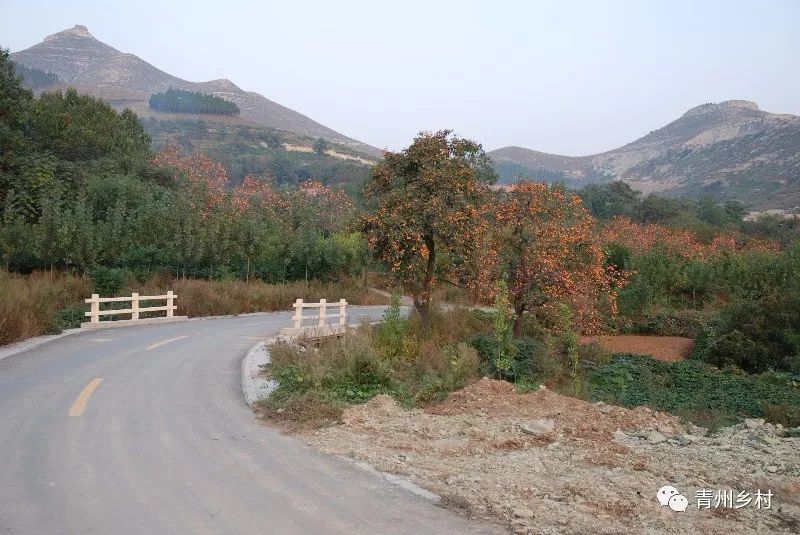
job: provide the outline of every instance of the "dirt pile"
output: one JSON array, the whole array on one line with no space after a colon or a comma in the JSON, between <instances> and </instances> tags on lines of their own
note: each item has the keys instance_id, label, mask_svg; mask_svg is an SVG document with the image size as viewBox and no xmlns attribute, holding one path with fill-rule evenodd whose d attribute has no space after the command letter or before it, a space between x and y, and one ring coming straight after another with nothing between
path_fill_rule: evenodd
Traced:
<instances>
[{"instance_id":1,"label":"dirt pile","mask_svg":"<svg viewBox=\"0 0 800 535\"><path fill-rule=\"evenodd\" d=\"M442 496L445 503L461 508L468 514L501 522L515 533L752 533L796 533L800 527L800 439L782 437L783 429L755 420L707 437L700 428L682 425L674 416L642 408L632 410L565 397L543 388L533 393L517 394L509 383L485 379L449 396L445 401L426 410L405 410L388 396L378 396L366 404L345 410L343 424L306 434L308 442L323 451L364 461L383 471L400 474ZM760 511L757 507L697 509L695 493L701 489L745 491L773 490L772 509ZM667 483L676 487L689 499L689 509L681 514L659 506L655 492Z\"/></svg>"}]
</instances>

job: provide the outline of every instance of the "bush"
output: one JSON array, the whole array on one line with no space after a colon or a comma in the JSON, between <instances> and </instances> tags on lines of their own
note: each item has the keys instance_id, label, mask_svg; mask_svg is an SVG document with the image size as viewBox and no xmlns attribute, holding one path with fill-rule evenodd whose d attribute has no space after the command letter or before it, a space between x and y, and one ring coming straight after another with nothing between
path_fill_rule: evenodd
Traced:
<instances>
[{"instance_id":1,"label":"bush","mask_svg":"<svg viewBox=\"0 0 800 535\"><path fill-rule=\"evenodd\" d=\"M92 288L92 292L97 294L101 297L110 297L119 296L131 277L131 273L126 269L98 266L89 272Z\"/></svg>"},{"instance_id":2,"label":"bush","mask_svg":"<svg viewBox=\"0 0 800 535\"><path fill-rule=\"evenodd\" d=\"M76 305L57 310L52 314L44 330L44 334L58 334L67 329L78 328L86 320L85 313L88 309L85 305Z\"/></svg>"},{"instance_id":3,"label":"bush","mask_svg":"<svg viewBox=\"0 0 800 535\"><path fill-rule=\"evenodd\" d=\"M533 380L542 381L561 376L564 371L562 359L554 349L553 343L544 342L528 337L520 337L511 341L513 348L511 352L514 357L506 374L507 378L517 382L524 380ZM497 345L497 338L492 334L480 333L473 336L469 343L478 352L481 374L496 377L501 375L500 371L495 368Z\"/></svg>"},{"instance_id":4,"label":"bush","mask_svg":"<svg viewBox=\"0 0 800 535\"><path fill-rule=\"evenodd\" d=\"M645 405L655 409L677 414L696 423L718 425L731 424L745 417L783 418L787 420L788 416L779 416L777 407L786 414L794 414L800 407L800 389L788 375L770 372L759 375L748 375L729 370L720 370L701 362L693 360L671 363L659 361L646 356L632 355L615 355L610 363L588 374L588 395L591 400L618 404L629 407ZM709 415L715 416L711 422Z\"/></svg>"},{"instance_id":5,"label":"bush","mask_svg":"<svg viewBox=\"0 0 800 535\"><path fill-rule=\"evenodd\" d=\"M800 307L800 299L790 294L779 296L768 296L756 301L747 300L735 301L725 306L699 334L692 357L718 367L729 366L736 366L750 373L760 373L770 369L781 371L795 372L800 371L800 318L796 312Z\"/></svg>"}]
</instances>

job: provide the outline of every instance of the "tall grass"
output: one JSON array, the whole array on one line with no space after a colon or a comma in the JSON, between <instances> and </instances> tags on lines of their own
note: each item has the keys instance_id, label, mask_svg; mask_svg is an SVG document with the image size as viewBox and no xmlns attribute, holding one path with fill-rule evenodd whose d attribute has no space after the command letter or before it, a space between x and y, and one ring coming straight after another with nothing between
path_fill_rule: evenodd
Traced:
<instances>
[{"instance_id":1,"label":"tall grass","mask_svg":"<svg viewBox=\"0 0 800 535\"><path fill-rule=\"evenodd\" d=\"M171 287L179 297L176 302L179 314L192 316L204 316L245 313L263 311L289 310L296 299L301 298L306 301L318 301L323 298L329 301L345 298L352 305L386 304L387 299L362 287L348 283L324 283L317 281L303 281L275 284L267 284L259 281L246 283L242 281L213 281L193 279L176 280Z\"/></svg>"},{"instance_id":2,"label":"tall grass","mask_svg":"<svg viewBox=\"0 0 800 535\"><path fill-rule=\"evenodd\" d=\"M171 288L177 295L178 314L193 317L237 314L262 311L289 310L297 297L312 302L324 298L330 301L343 298L353 305L385 304L387 299L353 282L333 283L306 281L272 284L256 281L251 282L186 279L174 280L167 276L152 278L142 284L131 278L118 295L128 295L136 291L142 295L160 294ZM84 301L92 292L92 282L88 277L56 273L36 272L26 276L0 271L0 346L34 336L60 332L63 328L78 327L83 318ZM152 305L163 305L162 300Z\"/></svg>"},{"instance_id":3,"label":"tall grass","mask_svg":"<svg viewBox=\"0 0 800 535\"><path fill-rule=\"evenodd\" d=\"M59 311L72 307L80 306L90 293L90 284L85 278L55 273L36 272L26 276L13 274L0 270L0 345L12 343L30 337L39 335L54 329L53 323Z\"/></svg>"}]
</instances>

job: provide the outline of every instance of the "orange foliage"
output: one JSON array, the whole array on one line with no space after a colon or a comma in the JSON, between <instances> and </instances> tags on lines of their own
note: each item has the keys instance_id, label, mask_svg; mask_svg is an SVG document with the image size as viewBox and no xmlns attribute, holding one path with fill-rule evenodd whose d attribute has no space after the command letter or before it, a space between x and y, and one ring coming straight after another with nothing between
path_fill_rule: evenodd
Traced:
<instances>
[{"instance_id":1,"label":"orange foliage","mask_svg":"<svg viewBox=\"0 0 800 535\"><path fill-rule=\"evenodd\" d=\"M197 198L195 208L202 209L203 217L207 217L211 210L223 200L229 181L229 176L223 165L216 162L205 154L197 154L182 158L179 147L173 146L167 146L150 161L153 165L174 170L173 178L177 181L183 180L182 185Z\"/></svg>"},{"instance_id":2,"label":"orange foliage","mask_svg":"<svg viewBox=\"0 0 800 535\"><path fill-rule=\"evenodd\" d=\"M501 194L490 217L494 223L492 232L486 234L486 241L477 248L479 256L475 276L471 283L472 292L485 299L492 299L496 290L495 281L504 276L508 278L509 296L516 315L515 329L518 335L520 317L526 312L537 307L550 307L560 302L565 302L571 305L577 326L581 331L592 331L599 327L601 302L607 302L610 314L616 313L615 290L621 284L622 278L613 268L605 268L602 244L597 235L595 221L584 207L579 197L543 183L523 181Z\"/></svg>"},{"instance_id":3,"label":"orange foliage","mask_svg":"<svg viewBox=\"0 0 800 535\"><path fill-rule=\"evenodd\" d=\"M602 240L606 243L618 243L637 253L643 252L651 249L657 245L664 247L668 253L685 258L707 258L725 252L755 251L760 252L777 252L781 249L778 244L770 241L753 238L745 239L741 236L730 233L720 233L709 243L704 242L692 231L685 229L676 229L653 224L640 224L619 216L605 226L602 232Z\"/></svg>"}]
</instances>

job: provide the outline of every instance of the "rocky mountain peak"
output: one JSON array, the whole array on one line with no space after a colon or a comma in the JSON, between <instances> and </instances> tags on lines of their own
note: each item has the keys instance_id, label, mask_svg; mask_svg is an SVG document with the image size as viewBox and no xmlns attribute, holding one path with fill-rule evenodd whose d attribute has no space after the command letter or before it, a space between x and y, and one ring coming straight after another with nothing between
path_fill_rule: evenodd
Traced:
<instances>
[{"instance_id":1,"label":"rocky mountain peak","mask_svg":"<svg viewBox=\"0 0 800 535\"><path fill-rule=\"evenodd\" d=\"M697 106L685 112L683 116L685 117L723 111L738 111L743 110L760 111L759 107L755 102L744 100L730 100L718 103L708 103Z\"/></svg>"},{"instance_id":2,"label":"rocky mountain peak","mask_svg":"<svg viewBox=\"0 0 800 535\"><path fill-rule=\"evenodd\" d=\"M45 41L56 39L63 37L71 37L90 38L94 39L93 35L89 31L87 27L82 25L76 25L71 28L48 36L45 39Z\"/></svg>"}]
</instances>

